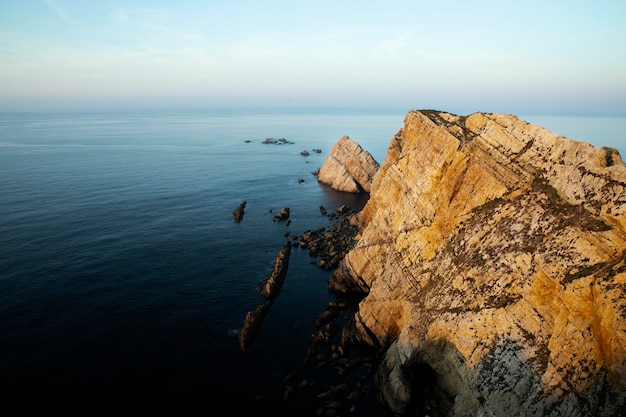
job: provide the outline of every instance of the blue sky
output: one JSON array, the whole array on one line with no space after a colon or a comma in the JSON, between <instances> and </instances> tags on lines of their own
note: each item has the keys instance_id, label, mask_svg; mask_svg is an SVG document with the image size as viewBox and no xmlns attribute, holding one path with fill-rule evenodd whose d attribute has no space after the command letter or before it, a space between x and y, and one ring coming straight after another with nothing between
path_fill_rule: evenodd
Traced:
<instances>
[{"instance_id":1,"label":"blue sky","mask_svg":"<svg viewBox=\"0 0 626 417\"><path fill-rule=\"evenodd\" d=\"M433 108L455 112L491 111L502 113L582 113L626 115L626 1L606 1L443 1L279 1L39 0L0 0L0 109L40 106L104 105L111 106L197 105L294 106Z\"/></svg>"}]
</instances>

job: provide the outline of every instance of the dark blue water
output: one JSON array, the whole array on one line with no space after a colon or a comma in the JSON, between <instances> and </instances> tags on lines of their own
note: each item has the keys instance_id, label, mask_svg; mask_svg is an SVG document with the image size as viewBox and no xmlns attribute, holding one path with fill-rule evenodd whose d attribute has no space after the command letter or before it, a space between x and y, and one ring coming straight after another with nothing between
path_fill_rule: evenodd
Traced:
<instances>
[{"instance_id":1,"label":"dark blue water","mask_svg":"<svg viewBox=\"0 0 626 417\"><path fill-rule=\"evenodd\" d=\"M358 209L365 201L321 186L311 173L320 167L333 145L343 134L352 137L382 163L391 138L402 126L405 113L220 111L150 112L0 113L0 416L69 415L166 416L215 414L217 408L235 413L260 412L262 405L280 415L285 377L302 363L317 316L332 298L327 289L328 272L315 267L307 251L293 249L287 279L249 352L241 353L236 336L247 311L266 301L256 288L272 269L274 258L287 237L332 224L319 211L320 204L331 210L345 203ZM291 209L291 223L273 222L273 215L285 205ZM247 201L244 220L235 224L231 213L243 199ZM261 144L266 137L284 138L295 143L279 145ZM609 134L601 137L619 144L623 138ZM299 155L306 148L310 156Z\"/></svg>"},{"instance_id":2,"label":"dark blue water","mask_svg":"<svg viewBox=\"0 0 626 417\"><path fill-rule=\"evenodd\" d=\"M292 250L288 279L249 352L241 353L236 336L247 311L265 302L256 285L269 274L287 233L298 235L306 230L331 225L319 211L320 204L332 210L345 202L357 208L365 201L322 187L311 173L322 164L332 145L344 134L351 136L382 162L391 136L402 126L403 114L389 114L192 111L184 112L88 113L4 113L0 120L0 415L203 415L225 406L239 412L258 408L259 397L280 405L284 377L303 361L315 318L332 298L325 283L329 273L314 266L306 250ZM273 221L273 214L286 205L291 211L291 225ZM233 222L232 210L244 199L248 202L242 223ZM294 144L270 145L261 143L266 137L285 138ZM320 155L311 151L315 147L324 150ZM310 156L299 155L306 148Z\"/></svg>"}]
</instances>

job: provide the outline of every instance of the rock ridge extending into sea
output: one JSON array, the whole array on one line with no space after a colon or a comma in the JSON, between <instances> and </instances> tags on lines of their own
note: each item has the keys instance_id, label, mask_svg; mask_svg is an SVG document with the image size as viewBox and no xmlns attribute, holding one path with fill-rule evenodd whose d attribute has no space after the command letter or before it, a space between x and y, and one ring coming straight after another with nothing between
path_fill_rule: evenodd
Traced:
<instances>
[{"instance_id":1,"label":"rock ridge extending into sea","mask_svg":"<svg viewBox=\"0 0 626 417\"><path fill-rule=\"evenodd\" d=\"M463 116L428 109L408 112L403 127L391 140L386 159L374 175L368 202L357 218L362 225L355 247L345 256L329 279L329 289L338 294L360 293L363 298L343 329L342 343L375 347L383 354L375 376L382 400L398 415L497 416L612 416L625 415L626 385L626 167L616 149L595 147L588 143L570 140L511 115L480 113Z\"/></svg>"}]
</instances>

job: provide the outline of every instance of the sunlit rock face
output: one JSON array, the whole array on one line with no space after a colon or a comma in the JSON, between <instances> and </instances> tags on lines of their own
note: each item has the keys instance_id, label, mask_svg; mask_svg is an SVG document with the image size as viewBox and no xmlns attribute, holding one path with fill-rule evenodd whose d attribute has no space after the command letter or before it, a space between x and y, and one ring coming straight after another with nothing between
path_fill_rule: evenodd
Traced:
<instances>
[{"instance_id":1,"label":"sunlit rock face","mask_svg":"<svg viewBox=\"0 0 626 417\"><path fill-rule=\"evenodd\" d=\"M341 191L353 193L370 192L372 180L378 169L379 165L370 154L366 151L357 143L347 136L343 136L331 149L331 155L327 157L319 171L317 178L320 183L327 184L332 188Z\"/></svg>"},{"instance_id":2,"label":"sunlit rock face","mask_svg":"<svg viewBox=\"0 0 626 417\"><path fill-rule=\"evenodd\" d=\"M437 111L409 111L404 126L391 141L387 156L373 180L370 199L360 215L363 226L359 240L330 278L332 291L361 291L366 294L343 336L345 341L357 341L386 349L376 377L384 399L398 414L419 408L453 416L605 416L624 415L626 391L626 167L617 151L570 140L510 115L476 113L465 117ZM426 385L419 382L424 373L431 374Z\"/></svg>"}]
</instances>

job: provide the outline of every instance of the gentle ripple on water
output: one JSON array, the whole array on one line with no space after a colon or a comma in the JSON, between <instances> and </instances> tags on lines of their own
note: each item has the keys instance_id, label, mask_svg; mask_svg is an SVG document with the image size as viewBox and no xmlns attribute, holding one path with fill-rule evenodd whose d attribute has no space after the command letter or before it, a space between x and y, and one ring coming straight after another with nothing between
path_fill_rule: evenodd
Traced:
<instances>
[{"instance_id":1,"label":"gentle ripple on water","mask_svg":"<svg viewBox=\"0 0 626 417\"><path fill-rule=\"evenodd\" d=\"M326 118L317 130L310 129L320 118L298 117L174 115L169 116L53 115L16 115L0 116L0 247L0 338L0 366L4 379L1 387L16 405L27 398L39 398L40 407L103 407L108 402L114 411L128 403L138 405L158 391L175 403L185 400L191 409L202 405L200 392L215 391L214 401L233 397L232 391L258 390L257 377L242 385L241 374L255 370L262 377L267 364L286 370L301 358L308 339L307 331L294 332L294 326L310 330L314 317L330 298L324 284L327 273L311 266L308 254L295 251L292 273L281 300L274 306L253 354L241 355L235 336L247 311L264 301L256 286L268 274L287 231L295 233L329 224L319 213L318 205L340 206L342 195L322 189L311 173L322 164L325 155L299 156L302 148L325 147L326 153L340 136L324 137L324 129L340 129ZM297 136L302 144L274 146L260 144L266 136ZM290 227L272 221L272 211L291 206L293 217ZM244 222L236 225L232 220L232 209L244 199L248 201ZM140 386L136 401L124 393Z\"/></svg>"},{"instance_id":2,"label":"gentle ripple on water","mask_svg":"<svg viewBox=\"0 0 626 417\"><path fill-rule=\"evenodd\" d=\"M331 210L345 203L358 208L365 202L319 185L311 172L320 166L333 145L344 133L356 140L382 164L390 139L402 125L403 115L299 113L256 114L160 113L130 114L79 114L0 114L0 341L0 370L3 375L0 390L18 408L37 398L41 412L74 406L90 415L99 407L119 416L121 409L139 417L187 403L189 412L206 409L208 391L213 407L216 401L244 403L262 387L269 392L281 385L284 374L302 359L315 318L331 297L326 288L328 273L313 266L306 251L293 250L288 278L250 353L243 355L235 338L246 312L264 301L256 286L267 276L288 232L295 234L330 224L318 211L321 204ZM272 222L273 214L285 206L291 207L292 223ZM232 221L232 211L243 200L248 202L243 222ZM262 145L266 136L296 141L293 145ZM321 148L324 153L302 157L301 149Z\"/></svg>"}]
</instances>

